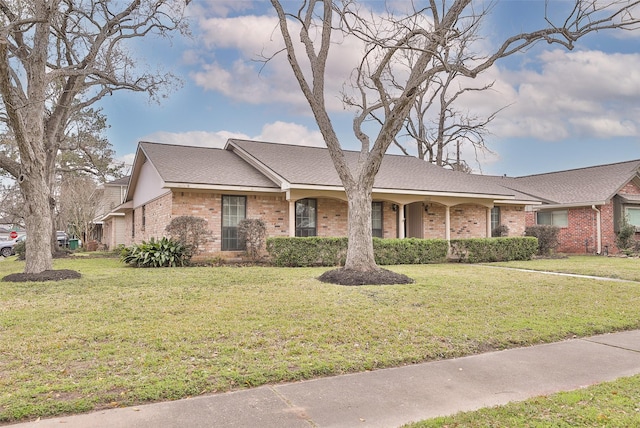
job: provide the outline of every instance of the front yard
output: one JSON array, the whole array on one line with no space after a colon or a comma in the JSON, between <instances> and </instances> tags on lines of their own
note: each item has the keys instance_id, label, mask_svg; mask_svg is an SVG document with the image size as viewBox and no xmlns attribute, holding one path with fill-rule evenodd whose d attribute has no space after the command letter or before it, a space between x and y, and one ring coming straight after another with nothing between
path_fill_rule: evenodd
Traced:
<instances>
[{"instance_id":1,"label":"front yard","mask_svg":"<svg viewBox=\"0 0 640 428\"><path fill-rule=\"evenodd\" d=\"M640 328L640 284L553 276L463 264L396 266L390 268L417 280L410 285L347 287L322 283L315 279L327 268L212 267L139 270L126 267L114 259L57 259L55 268L78 270L83 279L48 283L0 283L0 423L217 392L260 385L414 363L619 330ZM609 275L625 275L627 259L597 258L586 260L581 265L607 260ZM23 264L10 259L0 263L0 276L23 270ZM559 267L573 259L552 261Z\"/></svg>"}]
</instances>

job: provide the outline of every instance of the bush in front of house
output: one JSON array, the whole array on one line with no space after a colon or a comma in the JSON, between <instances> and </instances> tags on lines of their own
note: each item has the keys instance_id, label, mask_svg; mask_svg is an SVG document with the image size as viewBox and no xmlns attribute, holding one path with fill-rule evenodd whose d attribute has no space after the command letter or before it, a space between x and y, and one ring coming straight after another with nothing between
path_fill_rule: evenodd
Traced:
<instances>
[{"instance_id":1,"label":"bush in front of house","mask_svg":"<svg viewBox=\"0 0 640 428\"><path fill-rule=\"evenodd\" d=\"M312 237L304 238L278 237L267 239L267 250L271 258L272 263L277 266L297 267L318 266L338 266L345 264L348 241L346 237L336 238ZM391 239L373 238L375 262L380 265L436 263L446 260L448 246L446 240L432 239Z\"/></svg>"},{"instance_id":2,"label":"bush in front of house","mask_svg":"<svg viewBox=\"0 0 640 428\"><path fill-rule=\"evenodd\" d=\"M173 241L181 243L190 256L194 256L201 252L201 247L207 242L211 240L212 233L208 227L208 223L204 218L193 216L179 216L172 219L165 229L168 235Z\"/></svg>"},{"instance_id":3,"label":"bush in front of house","mask_svg":"<svg viewBox=\"0 0 640 428\"><path fill-rule=\"evenodd\" d=\"M416 238L396 239L390 239L374 238L373 241L375 261L379 265L417 264L438 263L446 261L448 250L448 245L446 240L440 239L420 239Z\"/></svg>"},{"instance_id":4,"label":"bush in front of house","mask_svg":"<svg viewBox=\"0 0 640 428\"><path fill-rule=\"evenodd\" d=\"M526 227L525 232L525 236L534 237L538 238L538 249L537 254L541 256L548 256L559 246L559 229L557 226L545 225L535 225Z\"/></svg>"},{"instance_id":5,"label":"bush in front of house","mask_svg":"<svg viewBox=\"0 0 640 428\"><path fill-rule=\"evenodd\" d=\"M15 244L14 248L14 252L17 256L18 260L22 260L22 261L26 259L26 242L27 241L23 240Z\"/></svg>"},{"instance_id":6,"label":"bush in front of house","mask_svg":"<svg viewBox=\"0 0 640 428\"><path fill-rule=\"evenodd\" d=\"M186 265L190 262L191 255L190 251L180 242L164 237L157 240L153 238L146 242L144 241L140 244L135 244L129 247L122 249L120 257L121 261L135 267L151 268L160 267L181 267Z\"/></svg>"},{"instance_id":7,"label":"bush in front of house","mask_svg":"<svg viewBox=\"0 0 640 428\"><path fill-rule=\"evenodd\" d=\"M255 261L259 258L261 250L263 248L266 235L266 226L263 220L259 219L243 219L238 224L238 239L245 244L246 252L250 259Z\"/></svg>"},{"instance_id":8,"label":"bush in front of house","mask_svg":"<svg viewBox=\"0 0 640 428\"><path fill-rule=\"evenodd\" d=\"M452 254L456 255L461 262L475 263L505 261L520 260L530 260L536 253L538 249L538 240L534 237L504 237L500 238L482 238L460 239L451 240L451 248Z\"/></svg>"},{"instance_id":9,"label":"bush in front of house","mask_svg":"<svg viewBox=\"0 0 640 428\"><path fill-rule=\"evenodd\" d=\"M640 242L635 238L636 232L636 227L632 225L628 222L625 219L616 235L615 243L620 252L624 254L629 255L637 254L640 246Z\"/></svg>"},{"instance_id":10,"label":"bush in front of house","mask_svg":"<svg viewBox=\"0 0 640 428\"><path fill-rule=\"evenodd\" d=\"M290 237L273 237L267 239L267 251L274 265L284 267L332 266L336 266L343 265L346 258L347 243L348 241L346 237L341 238L299 237L294 238Z\"/></svg>"}]
</instances>

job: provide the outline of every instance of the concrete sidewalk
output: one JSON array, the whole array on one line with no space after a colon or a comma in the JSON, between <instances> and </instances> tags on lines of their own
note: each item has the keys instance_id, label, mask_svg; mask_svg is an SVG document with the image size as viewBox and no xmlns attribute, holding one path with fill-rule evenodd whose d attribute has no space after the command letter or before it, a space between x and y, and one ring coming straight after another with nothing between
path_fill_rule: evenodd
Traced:
<instances>
[{"instance_id":1,"label":"concrete sidewalk","mask_svg":"<svg viewBox=\"0 0 640 428\"><path fill-rule=\"evenodd\" d=\"M39 428L48 427L82 428L87 427L149 427L263 427L398 427L409 422L495 405L582 387L640 373L640 331L630 331L523 348L488 353L474 356L294 383L260 387L253 389L168 402L102 411L86 414L38 421L14 426Z\"/></svg>"}]
</instances>

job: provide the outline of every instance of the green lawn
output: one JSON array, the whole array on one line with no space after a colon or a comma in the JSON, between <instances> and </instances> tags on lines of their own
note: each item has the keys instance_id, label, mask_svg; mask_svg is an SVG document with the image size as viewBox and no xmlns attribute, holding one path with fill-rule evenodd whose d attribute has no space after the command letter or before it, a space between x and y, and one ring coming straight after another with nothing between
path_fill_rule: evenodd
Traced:
<instances>
[{"instance_id":1,"label":"green lawn","mask_svg":"<svg viewBox=\"0 0 640 428\"><path fill-rule=\"evenodd\" d=\"M640 426L640 376L633 376L579 390L538 397L521 402L510 403L506 405L482 409L472 412L467 412L448 417L442 417L407 425L407 428L484 428L521 427L552 427L556 428L587 427L627 428Z\"/></svg>"},{"instance_id":2,"label":"green lawn","mask_svg":"<svg viewBox=\"0 0 640 428\"><path fill-rule=\"evenodd\" d=\"M499 263L492 263L492 265L515 267L536 270L548 271L607 277L636 281L640 281L640 259L636 258L616 257L588 256L574 256L564 259L540 259L528 261Z\"/></svg>"},{"instance_id":3,"label":"green lawn","mask_svg":"<svg viewBox=\"0 0 640 428\"><path fill-rule=\"evenodd\" d=\"M562 277L461 264L390 267L417 280L411 285L347 287L325 284L314 279L326 269L246 267L206 267L144 270L126 267L114 259L77 258L56 261L56 268L78 270L84 278L54 283L0 283L0 423L188 396L260 385L421 362L611 331L640 328L640 284ZM0 263L0 276L23 270L23 264L10 259Z\"/></svg>"}]
</instances>

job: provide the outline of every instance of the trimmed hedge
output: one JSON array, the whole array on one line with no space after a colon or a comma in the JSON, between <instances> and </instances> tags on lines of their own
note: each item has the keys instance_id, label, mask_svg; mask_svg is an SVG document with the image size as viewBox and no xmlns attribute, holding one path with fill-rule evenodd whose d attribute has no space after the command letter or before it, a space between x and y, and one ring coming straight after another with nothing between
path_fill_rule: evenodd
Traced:
<instances>
[{"instance_id":1,"label":"trimmed hedge","mask_svg":"<svg viewBox=\"0 0 640 428\"><path fill-rule=\"evenodd\" d=\"M505 261L518 260L529 260L537 253L538 247L538 240L534 237L499 237L495 238L484 238L462 239L451 240L451 249L453 254L459 257L459 261L473 263Z\"/></svg>"},{"instance_id":2,"label":"trimmed hedge","mask_svg":"<svg viewBox=\"0 0 640 428\"><path fill-rule=\"evenodd\" d=\"M345 263L348 241L346 237L339 238L303 237L292 238L288 237L267 238L267 250L274 265L292 267L323 266L339 266ZM447 240L427 239L389 239L373 238L375 261L380 265L417 264L445 262L447 255Z\"/></svg>"},{"instance_id":3,"label":"trimmed hedge","mask_svg":"<svg viewBox=\"0 0 640 428\"><path fill-rule=\"evenodd\" d=\"M346 237L342 238L296 237L297 238L285 237L273 237L267 239L267 251L274 265L284 267L332 266L343 265L346 258L346 252L348 239Z\"/></svg>"},{"instance_id":4,"label":"trimmed hedge","mask_svg":"<svg viewBox=\"0 0 640 428\"><path fill-rule=\"evenodd\" d=\"M448 250L447 241L442 239L420 239L416 238L396 239L388 239L374 238L373 240L375 261L379 265L419 264L438 263L446 261Z\"/></svg>"}]
</instances>

